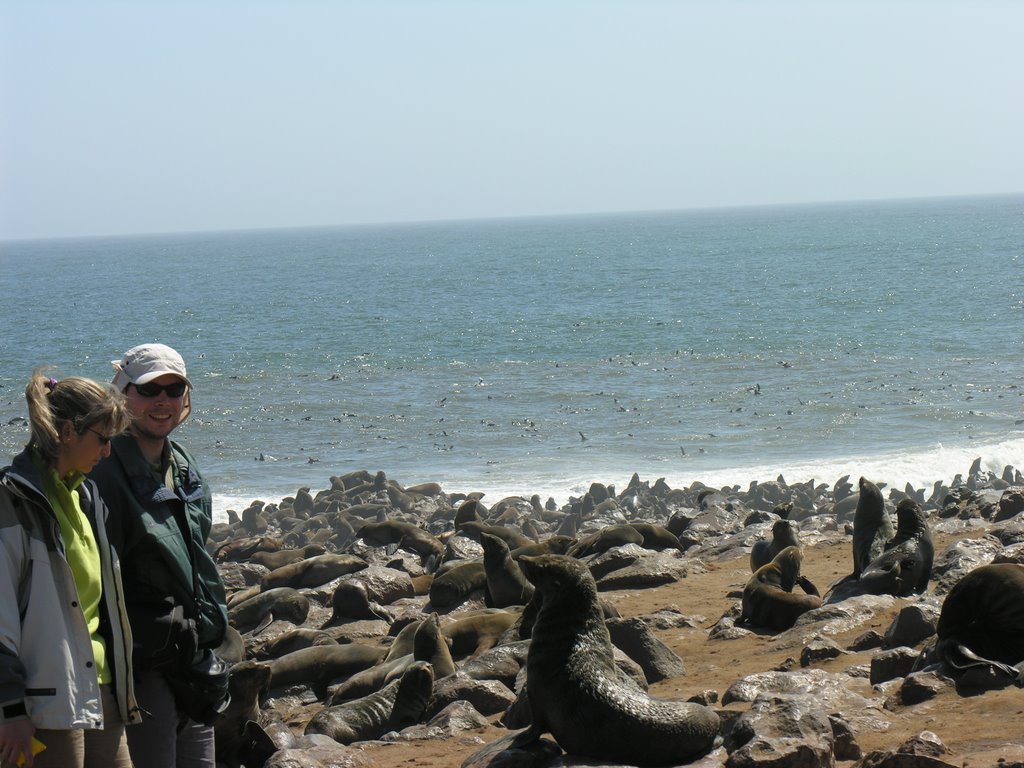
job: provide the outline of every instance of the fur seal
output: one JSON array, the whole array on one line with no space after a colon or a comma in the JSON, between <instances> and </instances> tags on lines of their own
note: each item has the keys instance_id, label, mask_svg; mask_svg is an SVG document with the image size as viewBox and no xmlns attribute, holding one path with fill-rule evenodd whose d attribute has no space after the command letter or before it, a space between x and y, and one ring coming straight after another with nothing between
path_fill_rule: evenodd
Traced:
<instances>
[{"instance_id":1,"label":"fur seal","mask_svg":"<svg viewBox=\"0 0 1024 768\"><path fill-rule=\"evenodd\" d=\"M249 562L267 567L271 571L294 562L326 553L325 546L318 544L310 544L301 548L289 549L282 549L275 551L257 551L249 558Z\"/></svg>"},{"instance_id":2,"label":"fur seal","mask_svg":"<svg viewBox=\"0 0 1024 768\"><path fill-rule=\"evenodd\" d=\"M719 716L710 708L694 703L653 699L615 665L611 641L598 600L596 584L585 564L561 554L521 558L525 574L544 598L534 626L527 661L527 692L532 712L532 724L512 742L517 748L537 742L544 732L550 732L561 747L571 754L636 765L678 765L710 751L721 726Z\"/></svg>"},{"instance_id":3,"label":"fur seal","mask_svg":"<svg viewBox=\"0 0 1024 768\"><path fill-rule=\"evenodd\" d=\"M284 619L300 626L305 620L309 611L309 599L294 588L281 587L261 592L255 596L240 603L229 609L229 623L242 633L261 627L265 627L272 620Z\"/></svg>"},{"instance_id":4,"label":"fur seal","mask_svg":"<svg viewBox=\"0 0 1024 768\"><path fill-rule=\"evenodd\" d=\"M750 556L750 563L751 571L755 572L761 567L771 562L777 554L787 547L792 546L801 546L791 523L786 519L779 519L773 523L771 531L771 539L758 541L753 545Z\"/></svg>"},{"instance_id":5,"label":"fur seal","mask_svg":"<svg viewBox=\"0 0 1024 768\"><path fill-rule=\"evenodd\" d=\"M641 521L636 521L628 524L642 535L643 540L640 544L643 548L657 551L668 549L682 550L683 549L677 536L662 526L653 523Z\"/></svg>"},{"instance_id":6,"label":"fur seal","mask_svg":"<svg viewBox=\"0 0 1024 768\"><path fill-rule=\"evenodd\" d=\"M792 591L800 578L801 551L799 547L791 546L784 549L769 563L759 568L752 576L743 590L741 620L754 626L776 630L789 629L803 613L821 606L822 602L815 589L813 594L797 594Z\"/></svg>"},{"instance_id":7,"label":"fur seal","mask_svg":"<svg viewBox=\"0 0 1024 768\"><path fill-rule=\"evenodd\" d=\"M917 501L911 498L904 498L897 506L897 530L895 536L886 543L885 550L862 570L859 581L862 590L872 594L889 594L897 596L925 592L930 577L934 556L934 547L925 515Z\"/></svg>"},{"instance_id":8,"label":"fur seal","mask_svg":"<svg viewBox=\"0 0 1024 768\"><path fill-rule=\"evenodd\" d=\"M520 618L521 613L503 610L489 610L460 618L444 625L441 629L442 634L451 642L451 653L454 658L462 658L468 656L476 656L497 644L505 632Z\"/></svg>"},{"instance_id":9,"label":"fur seal","mask_svg":"<svg viewBox=\"0 0 1024 768\"><path fill-rule=\"evenodd\" d=\"M644 538L642 533L632 526L627 524L607 526L594 533L582 538L568 550L567 555L576 558L581 558L594 554L604 552L613 547L632 543L642 546Z\"/></svg>"},{"instance_id":10,"label":"fur seal","mask_svg":"<svg viewBox=\"0 0 1024 768\"><path fill-rule=\"evenodd\" d=\"M859 480L859 495L854 516L853 546L853 577L858 578L866 566L884 551L886 542L893 538L894 532L891 519L885 508L885 502L880 489L862 476Z\"/></svg>"},{"instance_id":11,"label":"fur seal","mask_svg":"<svg viewBox=\"0 0 1024 768\"><path fill-rule=\"evenodd\" d=\"M451 655L447 638L442 634L438 615L433 613L420 623L415 633L413 655L415 660L429 662L437 679L449 676L456 672L456 667Z\"/></svg>"},{"instance_id":12,"label":"fur seal","mask_svg":"<svg viewBox=\"0 0 1024 768\"><path fill-rule=\"evenodd\" d=\"M393 619L382 606L375 602L370 600L366 584L358 579L348 579L342 581L336 586L332 595L332 615L323 625L321 629L343 622L364 619L385 621L390 624Z\"/></svg>"},{"instance_id":13,"label":"fur seal","mask_svg":"<svg viewBox=\"0 0 1024 768\"><path fill-rule=\"evenodd\" d=\"M429 599L432 606L439 609L449 608L463 602L472 592L486 588L487 582L486 570L482 560L474 560L458 564L434 578L429 590Z\"/></svg>"},{"instance_id":14,"label":"fur seal","mask_svg":"<svg viewBox=\"0 0 1024 768\"><path fill-rule=\"evenodd\" d=\"M376 664L382 660L386 653L386 648L364 644L354 643L345 645L323 645L298 650L271 661L263 663L270 667L272 674L270 684L273 688L299 683L306 684L317 691L323 691L334 680L340 677L346 677Z\"/></svg>"},{"instance_id":15,"label":"fur seal","mask_svg":"<svg viewBox=\"0 0 1024 768\"><path fill-rule=\"evenodd\" d=\"M255 650L255 658L259 660L266 660L278 658L294 651L315 646L337 644L336 640L328 633L324 631L307 627L300 627L285 632L267 641Z\"/></svg>"},{"instance_id":16,"label":"fur seal","mask_svg":"<svg viewBox=\"0 0 1024 768\"><path fill-rule=\"evenodd\" d=\"M230 703L215 724L215 751L217 761L231 768L239 768L243 763L240 753L245 739L245 726L248 721L259 721L259 696L268 692L272 672L268 666L252 661L242 661L230 667L228 688L230 695Z\"/></svg>"},{"instance_id":17,"label":"fur seal","mask_svg":"<svg viewBox=\"0 0 1024 768\"><path fill-rule=\"evenodd\" d=\"M1014 563L999 563L978 567L967 574L956 583L945 597L938 622L937 631L940 655L947 657L960 646L965 646L975 654L985 659L1014 666L1024 660L1024 566Z\"/></svg>"},{"instance_id":18,"label":"fur seal","mask_svg":"<svg viewBox=\"0 0 1024 768\"><path fill-rule=\"evenodd\" d=\"M492 607L503 608L513 605L526 605L533 596L534 588L525 577L516 561L512 557L506 541L485 532L479 532L480 542L484 550L483 562L485 570L487 594L489 598L488 605Z\"/></svg>"},{"instance_id":19,"label":"fur seal","mask_svg":"<svg viewBox=\"0 0 1024 768\"><path fill-rule=\"evenodd\" d=\"M396 731L418 723L424 712L433 688L433 673L429 663L419 661L410 665L398 680L394 680L379 691L366 697L323 709L310 720L305 729L306 734L324 734L342 744L375 739L391 731Z\"/></svg>"},{"instance_id":20,"label":"fur seal","mask_svg":"<svg viewBox=\"0 0 1024 768\"><path fill-rule=\"evenodd\" d=\"M369 564L361 558L348 554L322 554L293 562L275 569L264 575L260 582L263 590L279 587L318 587L341 576L367 568Z\"/></svg>"},{"instance_id":21,"label":"fur seal","mask_svg":"<svg viewBox=\"0 0 1024 768\"><path fill-rule=\"evenodd\" d=\"M503 540L511 550L536 543L524 535L507 526L491 525L475 520L470 520L459 525L456 530L457 535L479 542L481 533L487 533Z\"/></svg>"},{"instance_id":22,"label":"fur seal","mask_svg":"<svg viewBox=\"0 0 1024 768\"><path fill-rule=\"evenodd\" d=\"M427 531L414 524L391 520L365 523L358 530L356 534L371 546L385 546L396 544L420 555L423 563L427 563L433 560L439 560L444 550L443 543Z\"/></svg>"}]
</instances>

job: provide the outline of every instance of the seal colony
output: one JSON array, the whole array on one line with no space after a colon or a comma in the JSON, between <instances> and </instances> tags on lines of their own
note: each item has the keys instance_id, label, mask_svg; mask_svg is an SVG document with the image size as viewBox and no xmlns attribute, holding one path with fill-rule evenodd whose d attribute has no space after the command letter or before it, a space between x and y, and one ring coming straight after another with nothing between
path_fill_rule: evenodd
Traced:
<instances>
[{"instance_id":1,"label":"seal colony","mask_svg":"<svg viewBox=\"0 0 1024 768\"><path fill-rule=\"evenodd\" d=\"M942 674L990 690L1024 681L1020 604L1024 604L1024 577L990 564L998 557L1024 559L1024 478L1009 466L1000 477L973 467L970 474L926 491L883 489L870 481L788 485L784 480L725 488L671 488L662 480L644 483L637 475L621 493L599 483L561 507L535 497L508 497L488 506L481 494L448 494L434 483L403 487L380 472L331 477L331 488L315 493L306 488L274 505L259 501L215 527L210 540L227 584L236 647L231 650L239 706L218 727L218 759L228 765L311 768L355 759L343 751L380 740L455 738L463 729L509 729L463 764L479 768L531 752L537 759L563 751L562 765L574 765L573 756L625 765L723 765L754 749L783 765L792 746L778 735L794 725L762 722L764 704L746 689L791 696L793 671L775 670L777 681L735 679L727 690L714 690L663 642L670 627L704 635L703 645L717 645L748 635L805 648L800 665L814 667L815 643L835 633L836 611L852 608L863 633L879 610L914 604L932 609L932 630L919 637L853 643L872 654L871 679L893 686L918 674ZM675 585L710 569L748 563L734 590L714 597L733 605L719 616L687 618L676 609L638 616L630 607L638 590ZM821 702L813 695L799 707L842 719L849 737L821 736L822 764L851 759L857 737L869 737L862 704ZM843 544L853 555L853 573L830 586L823 600L803 572L822 547ZM970 521L1004 544L958 562L959 549L936 547L934 532L970 541L962 521ZM901 673L886 677L873 660L893 643L921 648ZM683 611L699 610L702 596L684 588L676 592ZM647 691L655 683L672 685L670 697ZM787 707L777 703L768 709L772 718L786 718ZM826 699L847 686L831 679ZM988 613L972 615L974 605L985 605Z\"/></svg>"}]
</instances>

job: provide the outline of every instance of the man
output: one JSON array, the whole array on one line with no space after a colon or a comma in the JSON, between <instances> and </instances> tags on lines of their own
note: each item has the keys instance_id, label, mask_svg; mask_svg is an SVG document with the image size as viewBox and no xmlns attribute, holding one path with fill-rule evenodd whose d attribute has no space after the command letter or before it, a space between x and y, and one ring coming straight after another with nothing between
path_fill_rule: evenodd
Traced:
<instances>
[{"instance_id":1,"label":"man","mask_svg":"<svg viewBox=\"0 0 1024 768\"><path fill-rule=\"evenodd\" d=\"M214 562L204 546L212 524L212 496L190 453L169 436L189 416L191 388L183 359L174 349L162 344L144 344L130 349L116 362L113 386L125 395L133 420L128 432L113 439L110 454L91 474L110 510L108 525L111 542L120 555L127 606L132 631L137 701L143 713L143 722L126 729L132 761L141 768L214 768L214 740L212 722L227 703L227 666L212 652L223 640L227 625L224 587Z\"/></svg>"}]
</instances>

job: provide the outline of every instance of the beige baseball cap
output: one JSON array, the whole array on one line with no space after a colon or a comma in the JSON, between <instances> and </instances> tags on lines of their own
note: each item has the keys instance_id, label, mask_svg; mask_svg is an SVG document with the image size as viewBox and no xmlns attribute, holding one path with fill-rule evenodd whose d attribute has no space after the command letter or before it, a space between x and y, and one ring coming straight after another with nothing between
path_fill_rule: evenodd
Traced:
<instances>
[{"instance_id":1,"label":"beige baseball cap","mask_svg":"<svg viewBox=\"0 0 1024 768\"><path fill-rule=\"evenodd\" d=\"M190 397L192 383L187 376L184 360L178 352L169 346L158 343L150 343L136 346L126 351L120 360L110 361L116 372L112 384L119 392L124 392L130 384L144 384L164 375L171 374L181 378L188 386L186 392L179 424L186 419L190 411Z\"/></svg>"}]
</instances>

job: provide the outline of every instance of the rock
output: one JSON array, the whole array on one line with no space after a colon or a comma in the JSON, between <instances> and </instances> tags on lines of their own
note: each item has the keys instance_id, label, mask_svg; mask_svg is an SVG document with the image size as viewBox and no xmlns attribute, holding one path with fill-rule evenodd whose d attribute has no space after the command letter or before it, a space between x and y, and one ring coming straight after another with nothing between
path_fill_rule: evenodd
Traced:
<instances>
[{"instance_id":1,"label":"rock","mask_svg":"<svg viewBox=\"0 0 1024 768\"><path fill-rule=\"evenodd\" d=\"M902 646L913 646L926 639L935 635L940 611L940 606L929 603L919 602L902 608L899 613L884 635L884 647L891 648Z\"/></svg>"},{"instance_id":2,"label":"rock","mask_svg":"<svg viewBox=\"0 0 1024 768\"><path fill-rule=\"evenodd\" d=\"M834 764L833 751L834 737L831 723L827 714L813 697L795 694L762 694L752 704L749 710L741 715L724 736L724 745L729 753L726 768L752 768L756 766L791 766L831 768Z\"/></svg>"},{"instance_id":3,"label":"rock","mask_svg":"<svg viewBox=\"0 0 1024 768\"><path fill-rule=\"evenodd\" d=\"M548 739L541 739L525 749L512 748L511 744L519 732L514 733L488 744L462 762L462 768L548 768L559 764L562 751L554 742Z\"/></svg>"},{"instance_id":4,"label":"rock","mask_svg":"<svg viewBox=\"0 0 1024 768\"><path fill-rule=\"evenodd\" d=\"M393 732L382 737L381 741L407 741L423 739L440 740L448 739L470 730L486 728L489 724L488 720L467 701L454 701L424 723L406 728L399 732Z\"/></svg>"},{"instance_id":5,"label":"rock","mask_svg":"<svg viewBox=\"0 0 1024 768\"><path fill-rule=\"evenodd\" d=\"M460 672L435 681L433 693L427 705L425 717L432 717L451 704L460 700L469 703L479 712L485 715L493 715L504 711L514 703L516 696L507 686L496 680L475 680Z\"/></svg>"},{"instance_id":6,"label":"rock","mask_svg":"<svg viewBox=\"0 0 1024 768\"><path fill-rule=\"evenodd\" d=\"M673 677L685 675L685 666L682 659L657 638L643 620L638 618L615 618L606 621L612 643L639 665L643 671L649 684Z\"/></svg>"},{"instance_id":7,"label":"rock","mask_svg":"<svg viewBox=\"0 0 1024 768\"><path fill-rule=\"evenodd\" d=\"M817 635L801 652L800 657L800 666L805 667L844 655L846 652L832 640Z\"/></svg>"},{"instance_id":8,"label":"rock","mask_svg":"<svg viewBox=\"0 0 1024 768\"><path fill-rule=\"evenodd\" d=\"M934 672L926 671L908 673L899 692L900 702L907 706L912 706L934 698L944 689L948 687L949 682Z\"/></svg>"},{"instance_id":9,"label":"rock","mask_svg":"<svg viewBox=\"0 0 1024 768\"><path fill-rule=\"evenodd\" d=\"M872 658L870 664L870 683L874 685L908 675L913 668L919 654L910 647L898 647L875 654Z\"/></svg>"}]
</instances>

